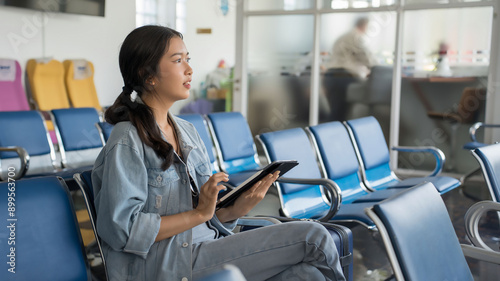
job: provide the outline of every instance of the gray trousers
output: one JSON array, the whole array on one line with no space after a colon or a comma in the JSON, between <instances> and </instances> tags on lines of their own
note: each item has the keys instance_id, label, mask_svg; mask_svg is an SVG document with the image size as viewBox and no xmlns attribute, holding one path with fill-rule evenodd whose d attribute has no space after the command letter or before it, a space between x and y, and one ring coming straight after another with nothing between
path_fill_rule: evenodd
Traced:
<instances>
[{"instance_id":1,"label":"gray trousers","mask_svg":"<svg viewBox=\"0 0 500 281\"><path fill-rule=\"evenodd\" d=\"M193 245L193 279L199 278L220 268L225 264L233 264L239 268L247 280L288 280L296 281L305 280L309 281L324 280L345 280L342 272L336 247L330 234L322 225L312 222L289 222L243 232L216 240L207 241Z\"/></svg>"}]
</instances>

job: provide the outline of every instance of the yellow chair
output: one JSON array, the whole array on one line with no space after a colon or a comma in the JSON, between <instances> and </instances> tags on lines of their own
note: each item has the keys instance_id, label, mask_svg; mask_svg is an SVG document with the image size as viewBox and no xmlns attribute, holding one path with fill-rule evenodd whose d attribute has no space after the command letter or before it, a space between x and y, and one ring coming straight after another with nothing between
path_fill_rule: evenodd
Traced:
<instances>
[{"instance_id":1,"label":"yellow chair","mask_svg":"<svg viewBox=\"0 0 500 281\"><path fill-rule=\"evenodd\" d=\"M102 108L98 99L93 77L94 75L94 67L92 63L81 58L80 60L65 60L63 63L65 72L64 79L69 99L73 107L93 107L102 113Z\"/></svg>"},{"instance_id":2,"label":"yellow chair","mask_svg":"<svg viewBox=\"0 0 500 281\"><path fill-rule=\"evenodd\" d=\"M64 68L62 63L56 60L51 60L47 62L39 61L32 59L28 61L27 70L33 99L36 104L37 109L43 111L49 111L53 109L68 108L70 107L64 82Z\"/></svg>"},{"instance_id":3,"label":"yellow chair","mask_svg":"<svg viewBox=\"0 0 500 281\"><path fill-rule=\"evenodd\" d=\"M42 111L46 120L47 128L51 135L53 142L57 143L54 131L54 127L47 113L48 112L53 109L69 108L70 107L64 83L64 68L62 63L53 59L49 60L43 59L28 59L26 70L31 91L30 101L34 109Z\"/></svg>"}]
</instances>

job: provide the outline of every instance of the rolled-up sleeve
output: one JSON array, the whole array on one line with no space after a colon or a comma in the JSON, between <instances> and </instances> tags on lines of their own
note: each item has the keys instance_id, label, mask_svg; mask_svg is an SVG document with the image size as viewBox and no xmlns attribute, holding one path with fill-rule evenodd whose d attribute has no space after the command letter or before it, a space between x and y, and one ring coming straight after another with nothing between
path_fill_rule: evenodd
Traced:
<instances>
[{"instance_id":1,"label":"rolled-up sleeve","mask_svg":"<svg viewBox=\"0 0 500 281\"><path fill-rule=\"evenodd\" d=\"M217 215L214 215L212 219L212 223L218 230L221 235L226 236L233 234L233 230L234 230L238 223L238 219L231 221L223 223L218 219Z\"/></svg>"},{"instance_id":2,"label":"rolled-up sleeve","mask_svg":"<svg viewBox=\"0 0 500 281\"><path fill-rule=\"evenodd\" d=\"M135 147L127 144L117 144L105 152L104 160L100 166L94 167L94 174L99 175L98 186L96 190L95 202L97 214L97 228L99 236L116 251L121 251L136 254L145 259L159 232L161 217L156 213L147 213L143 211L148 197L148 187L147 172L143 158Z\"/></svg>"}]
</instances>

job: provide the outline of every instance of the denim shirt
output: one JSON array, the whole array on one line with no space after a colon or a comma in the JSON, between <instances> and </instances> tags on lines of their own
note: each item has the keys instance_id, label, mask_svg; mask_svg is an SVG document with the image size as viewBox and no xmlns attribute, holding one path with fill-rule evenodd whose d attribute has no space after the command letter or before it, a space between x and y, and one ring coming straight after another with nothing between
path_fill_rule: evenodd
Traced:
<instances>
[{"instance_id":1,"label":"denim shirt","mask_svg":"<svg viewBox=\"0 0 500 281\"><path fill-rule=\"evenodd\" d=\"M194 126L188 122L177 117L173 117L179 140L179 146L186 160L186 164L176 155L177 160L164 172L161 168L162 161L155 153L152 148L142 143L134 126L129 122L121 122L115 125L107 143L95 161L92 175L97 215L97 231L102 241L104 256L106 260L108 274L111 281L139 280L191 280L192 272L192 248L193 228L170 238L155 242L160 226L161 216L171 215L192 210L192 193L187 172L191 175L199 189L208 179L212 172L206 149ZM217 236L229 235L236 222L222 224L215 215L207 224L216 231Z\"/></svg>"}]
</instances>

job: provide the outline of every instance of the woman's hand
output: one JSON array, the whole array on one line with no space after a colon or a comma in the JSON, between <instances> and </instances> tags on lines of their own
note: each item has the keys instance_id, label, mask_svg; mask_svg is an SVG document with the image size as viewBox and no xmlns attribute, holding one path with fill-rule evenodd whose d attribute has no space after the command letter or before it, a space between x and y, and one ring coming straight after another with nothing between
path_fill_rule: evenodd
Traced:
<instances>
[{"instance_id":1,"label":"woman's hand","mask_svg":"<svg viewBox=\"0 0 500 281\"><path fill-rule=\"evenodd\" d=\"M222 181L228 181L228 176L224 173L216 173L210 177L206 183L201 187L197 207L194 209L184 212L161 217L160 229L155 240L155 241L159 241L166 239L183 232L209 220L213 217L215 210L218 192L226 187L222 185L217 185Z\"/></svg>"},{"instance_id":2,"label":"woman's hand","mask_svg":"<svg viewBox=\"0 0 500 281\"><path fill-rule=\"evenodd\" d=\"M219 191L226 188L222 185L218 184L223 181L226 182L228 181L228 177L226 173L218 172L220 173L213 174L204 185L201 186L199 195L198 204L195 210L204 218L204 221L208 221L214 216L217 198Z\"/></svg>"},{"instance_id":3,"label":"woman's hand","mask_svg":"<svg viewBox=\"0 0 500 281\"><path fill-rule=\"evenodd\" d=\"M221 222L225 222L234 220L245 215L259 203L265 196L268 190L272 184L279 176L279 170L273 174L270 174L243 193L235 200L234 204L226 208L223 208L217 211L217 217Z\"/></svg>"}]
</instances>

